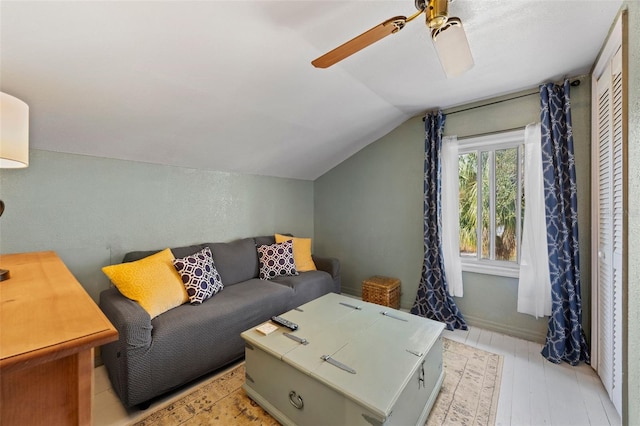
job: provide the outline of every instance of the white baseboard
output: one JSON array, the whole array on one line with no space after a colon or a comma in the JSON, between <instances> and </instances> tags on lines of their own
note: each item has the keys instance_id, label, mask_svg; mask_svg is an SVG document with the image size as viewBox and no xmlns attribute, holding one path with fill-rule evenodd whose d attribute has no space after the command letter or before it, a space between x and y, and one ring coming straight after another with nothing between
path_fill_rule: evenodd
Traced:
<instances>
[{"instance_id":1,"label":"white baseboard","mask_svg":"<svg viewBox=\"0 0 640 426\"><path fill-rule=\"evenodd\" d=\"M498 323L481 318L469 315L464 315L464 318L468 325L503 334L508 335L529 341L536 342L544 344L546 339L546 335L529 330Z\"/></svg>"}]
</instances>

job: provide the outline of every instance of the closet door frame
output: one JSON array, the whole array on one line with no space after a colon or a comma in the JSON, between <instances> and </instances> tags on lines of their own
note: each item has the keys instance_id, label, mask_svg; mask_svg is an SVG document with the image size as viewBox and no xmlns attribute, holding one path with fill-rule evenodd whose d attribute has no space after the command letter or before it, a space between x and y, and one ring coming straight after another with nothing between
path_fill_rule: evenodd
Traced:
<instances>
[{"instance_id":1,"label":"closet door frame","mask_svg":"<svg viewBox=\"0 0 640 426\"><path fill-rule=\"evenodd\" d=\"M621 266L619 271L621 280L618 299L620 319L616 322L618 345L614 344L620 353L615 355L621 357L619 383L621 394L620 400L613 402L623 418L627 405L627 367L628 363L627 340L628 248L627 232L628 228L628 173L627 154L628 132L628 86L627 82L628 70L627 9L620 12L592 71L592 157L591 176L592 188L591 213L592 231L591 235L592 257L592 277L591 281L592 311L591 365L597 371L603 354L599 353L599 340L602 310L601 306L599 281L600 275L600 248L599 241L601 224L599 210L600 205L599 190L600 153L598 117L599 97L597 82L602 75L610 69L613 57L620 51L621 56L622 90L621 106L622 110L622 144L621 148L622 174L621 184L622 202L622 228L621 237L622 241ZM613 143L610 148L611 156L615 155ZM612 200L615 192L612 185ZM610 215L613 222L615 212ZM613 247L607 255L613 254ZM613 265L613 256L610 261Z\"/></svg>"}]
</instances>

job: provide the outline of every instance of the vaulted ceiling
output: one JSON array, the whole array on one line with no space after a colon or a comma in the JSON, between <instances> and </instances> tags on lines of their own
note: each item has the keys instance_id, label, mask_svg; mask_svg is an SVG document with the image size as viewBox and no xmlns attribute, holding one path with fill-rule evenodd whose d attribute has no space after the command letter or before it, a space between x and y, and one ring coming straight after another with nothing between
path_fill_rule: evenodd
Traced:
<instances>
[{"instance_id":1,"label":"vaulted ceiling","mask_svg":"<svg viewBox=\"0 0 640 426\"><path fill-rule=\"evenodd\" d=\"M357 0L341 1L42 1L0 1L0 90L26 101L30 107L30 142L32 148L203 169L313 180L416 114L438 107L445 108L533 87L543 82L589 73L622 0L452 0L449 15L462 18L475 61L475 68L458 78L446 79L421 16L403 29L327 69L314 69L310 61L392 16L413 14L416 10L412 0L378 1Z\"/></svg>"}]
</instances>

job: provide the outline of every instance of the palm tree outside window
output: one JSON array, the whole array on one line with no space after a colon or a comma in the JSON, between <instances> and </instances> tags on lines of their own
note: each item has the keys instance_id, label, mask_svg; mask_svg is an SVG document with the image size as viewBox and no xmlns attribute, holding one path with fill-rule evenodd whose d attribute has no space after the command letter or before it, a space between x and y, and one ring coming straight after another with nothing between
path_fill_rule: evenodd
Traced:
<instances>
[{"instance_id":1,"label":"palm tree outside window","mask_svg":"<svg viewBox=\"0 0 640 426\"><path fill-rule=\"evenodd\" d=\"M463 139L459 139L459 159L458 163L460 216L459 240L463 270L511 276L517 276L520 257L520 243L522 232L522 220L524 215L523 162L524 130L503 133Z\"/></svg>"}]
</instances>

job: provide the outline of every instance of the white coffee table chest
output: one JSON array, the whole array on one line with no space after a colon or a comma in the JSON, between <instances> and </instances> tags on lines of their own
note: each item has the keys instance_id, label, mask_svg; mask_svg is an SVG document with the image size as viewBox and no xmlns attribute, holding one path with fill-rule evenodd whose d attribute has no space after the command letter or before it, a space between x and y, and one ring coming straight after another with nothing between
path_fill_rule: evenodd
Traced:
<instances>
[{"instance_id":1,"label":"white coffee table chest","mask_svg":"<svg viewBox=\"0 0 640 426\"><path fill-rule=\"evenodd\" d=\"M266 336L253 329L241 333L246 345L246 379L244 387L247 394L284 425L395 425L424 424L439 391L443 380L441 335L444 324L403 312L331 293L280 316L299 325L298 331L292 332L282 327ZM286 332L305 343L286 336Z\"/></svg>"}]
</instances>

